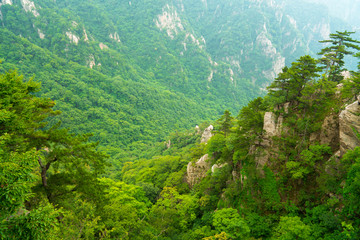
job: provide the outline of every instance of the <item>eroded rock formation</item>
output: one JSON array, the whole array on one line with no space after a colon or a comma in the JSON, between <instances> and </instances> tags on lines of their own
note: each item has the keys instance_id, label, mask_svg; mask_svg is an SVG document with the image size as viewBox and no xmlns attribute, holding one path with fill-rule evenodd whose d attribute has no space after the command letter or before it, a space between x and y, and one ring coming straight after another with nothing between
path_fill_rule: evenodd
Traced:
<instances>
[{"instance_id":1,"label":"eroded rock formation","mask_svg":"<svg viewBox=\"0 0 360 240\"><path fill-rule=\"evenodd\" d=\"M194 162L189 162L187 166L187 183L191 186L192 186L198 182L200 180L205 177L207 172L211 167L211 166L208 160L209 158L208 154L206 154L200 158L197 162L193 163Z\"/></svg>"},{"instance_id":2,"label":"eroded rock formation","mask_svg":"<svg viewBox=\"0 0 360 240\"><path fill-rule=\"evenodd\" d=\"M191 187L203 178L205 177L207 172L211 169L211 165L208 160L209 160L209 158L208 154L203 155L198 161L194 162L189 162L187 166L187 174L186 178L187 182ZM201 143L207 143L207 142L212 136L211 130L212 131L214 126L210 125L209 127L205 129L202 135L201 139Z\"/></svg>"},{"instance_id":3,"label":"eroded rock formation","mask_svg":"<svg viewBox=\"0 0 360 240\"><path fill-rule=\"evenodd\" d=\"M360 129L360 106L358 102L358 101L355 102L347 106L339 115L339 129L340 151L340 156L341 156L348 150L353 149L357 146L360 146L360 141L357 135L359 135Z\"/></svg>"},{"instance_id":4,"label":"eroded rock formation","mask_svg":"<svg viewBox=\"0 0 360 240\"><path fill-rule=\"evenodd\" d=\"M311 134L309 142L329 145L334 153L339 152L337 155L341 157L347 151L353 149L357 146L360 146L360 141L358 137L360 132L360 105L357 101L346 106L345 109L338 114L333 114L326 117L323 122L320 130ZM283 125L283 117L281 113L278 117L274 112L266 112L264 116L264 124L263 128L265 133L264 134L260 143L259 141L259 147L254 147L252 150L255 155L255 160L259 168L261 168L268 163L272 153L277 153L273 141L274 136L280 137L282 133L287 132ZM286 113L289 107L286 103L283 107Z\"/></svg>"},{"instance_id":5,"label":"eroded rock formation","mask_svg":"<svg viewBox=\"0 0 360 240\"><path fill-rule=\"evenodd\" d=\"M210 138L212 137L212 133L211 131L213 130L213 126L211 124L209 127L205 129L202 135L201 139L201 143L207 143Z\"/></svg>"}]
</instances>

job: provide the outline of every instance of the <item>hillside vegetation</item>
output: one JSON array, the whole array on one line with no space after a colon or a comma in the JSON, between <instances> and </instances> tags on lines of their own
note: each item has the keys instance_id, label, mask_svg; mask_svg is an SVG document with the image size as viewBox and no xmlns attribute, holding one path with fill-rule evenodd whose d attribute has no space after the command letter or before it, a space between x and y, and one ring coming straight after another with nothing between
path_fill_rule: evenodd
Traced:
<instances>
[{"instance_id":1,"label":"hillside vegetation","mask_svg":"<svg viewBox=\"0 0 360 240\"><path fill-rule=\"evenodd\" d=\"M91 140L100 142L99 149L106 150L115 163L126 157L133 159L143 154L149 144L161 141L173 131L181 131L194 127L204 121L217 119L225 109L236 112L254 97L265 94L265 88L281 69L305 53L315 53L320 49L317 40L326 38L332 28L340 29L342 23L330 20L327 12L318 5L309 6L302 2L294 4L287 1L227 1L221 4L217 1L110 1L95 1L7 0L0 3L1 26L0 31L0 58L4 61L0 66L2 73L15 69L27 79L32 77L43 85L38 95L52 99L56 102L55 109L60 110L64 113L52 119L52 123L61 120L64 127L70 128L72 132L80 134L90 132L94 134Z\"/></svg>"},{"instance_id":2,"label":"hillside vegetation","mask_svg":"<svg viewBox=\"0 0 360 240\"><path fill-rule=\"evenodd\" d=\"M343 76L345 69L344 56L351 55L360 50L360 42L352 39L350 32L335 32L325 43L329 44L321 52L320 60L305 54L283 70L268 88L268 95L251 100L234 118L228 110L215 122L211 138L206 142L201 135L206 125L181 133L177 132L170 135L167 145L159 144L147 150L148 158L125 163L112 179L103 176L108 172L107 155L97 150L97 144L87 142L90 135L75 135L48 120L61 114L53 109L55 103L48 98L35 96L40 85L32 80L24 81L15 71L0 75L0 146L0 205L0 235L4 239L205 239L358 239L360 235L359 208L360 106L354 97L360 93L360 71L352 72L348 79Z\"/></svg>"}]
</instances>

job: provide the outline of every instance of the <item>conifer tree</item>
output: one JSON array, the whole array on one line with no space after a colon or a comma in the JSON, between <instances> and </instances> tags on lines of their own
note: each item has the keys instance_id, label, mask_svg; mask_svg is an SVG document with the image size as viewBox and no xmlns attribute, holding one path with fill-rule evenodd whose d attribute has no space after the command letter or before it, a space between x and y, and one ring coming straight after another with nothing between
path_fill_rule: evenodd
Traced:
<instances>
[{"instance_id":1,"label":"conifer tree","mask_svg":"<svg viewBox=\"0 0 360 240\"><path fill-rule=\"evenodd\" d=\"M331 81L339 82L344 79L341 73L347 69L344 66L345 63L343 58L347 55L351 55L355 53L350 49L356 50L360 50L359 46L360 42L351 38L350 35L355 32L350 32L346 31L342 32L336 31L336 33L330 34L330 39L328 40L318 41L321 43L330 44L330 46L323 48L318 54L322 56L320 60L325 67L325 72L328 77Z\"/></svg>"},{"instance_id":2,"label":"conifer tree","mask_svg":"<svg viewBox=\"0 0 360 240\"><path fill-rule=\"evenodd\" d=\"M317 61L309 55L301 56L296 62L293 62L291 68L284 68L283 71L276 80L275 82L268 87L270 96L276 97L282 97L282 102L291 102L298 101L298 98L302 96L302 91L305 87L308 82L315 79L320 76L317 74L322 70L317 65Z\"/></svg>"},{"instance_id":3,"label":"conifer tree","mask_svg":"<svg viewBox=\"0 0 360 240\"><path fill-rule=\"evenodd\" d=\"M282 72L278 74L278 77L268 86L269 94L273 96L277 101L278 102L287 102L288 100L288 92L289 90L288 85L289 81L288 68L286 65L282 70Z\"/></svg>"},{"instance_id":4,"label":"conifer tree","mask_svg":"<svg viewBox=\"0 0 360 240\"><path fill-rule=\"evenodd\" d=\"M225 110L224 113L217 122L220 126L219 125L220 129L219 130L224 133L224 136L227 137L227 136L230 132L230 128L232 127L233 123L232 124L233 118L229 110Z\"/></svg>"}]
</instances>

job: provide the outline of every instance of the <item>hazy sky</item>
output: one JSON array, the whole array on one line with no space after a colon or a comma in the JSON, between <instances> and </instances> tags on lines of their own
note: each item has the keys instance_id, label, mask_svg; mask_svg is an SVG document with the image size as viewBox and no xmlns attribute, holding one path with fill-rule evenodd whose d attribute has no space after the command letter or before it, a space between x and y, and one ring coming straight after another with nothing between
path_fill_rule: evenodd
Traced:
<instances>
[{"instance_id":1,"label":"hazy sky","mask_svg":"<svg viewBox=\"0 0 360 240\"><path fill-rule=\"evenodd\" d=\"M359 29L360 27L360 0L307 0L305 1L320 3L326 5L329 9L330 13L332 16L336 16L343 20L344 20L354 26L355 28Z\"/></svg>"}]
</instances>

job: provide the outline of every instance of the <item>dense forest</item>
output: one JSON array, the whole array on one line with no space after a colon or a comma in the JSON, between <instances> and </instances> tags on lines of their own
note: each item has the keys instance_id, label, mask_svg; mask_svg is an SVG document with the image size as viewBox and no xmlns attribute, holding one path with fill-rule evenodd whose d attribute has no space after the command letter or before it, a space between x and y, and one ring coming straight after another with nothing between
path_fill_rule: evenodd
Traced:
<instances>
[{"instance_id":1,"label":"dense forest","mask_svg":"<svg viewBox=\"0 0 360 240\"><path fill-rule=\"evenodd\" d=\"M149 145L165 139L171 132L189 129L206 121L215 121L226 108L235 113L252 99L266 93L265 88L283 68L305 53L314 55L321 47L318 40L327 38L331 30L350 29L343 21L331 19L328 12L320 5L309 5L302 1L293 2L281 0L274 1L227 1L221 4L215 0L199 1L151 1L147 0L131 1L96 0L92 1L4 0L0 2L0 59L4 60L0 67L2 73L15 69L27 79L33 78L42 84L41 91L36 95L53 99L56 103L55 108L63 113L49 120L53 124L61 120L64 127L77 134L92 132L91 141L99 141L98 148L108 153L114 166L124 159L131 160L143 157Z\"/></svg>"},{"instance_id":2,"label":"dense forest","mask_svg":"<svg viewBox=\"0 0 360 240\"><path fill-rule=\"evenodd\" d=\"M0 233L3 239L241 239L359 239L360 189L360 119L360 105L356 97L360 91L360 71L346 71L344 59L345 55L359 57L360 42L351 38L351 31L331 33L329 39L321 41L326 46L320 51L318 60L306 54L283 69L268 88L268 95L251 100L235 117L227 109L211 128L205 123L191 130L171 134L167 143L158 143L147 150L148 157L123 163L119 172L110 173L109 155L97 148L98 143L89 142L90 134L76 135L53 120L63 113L54 109L55 102L45 96L37 96L41 85L32 79L24 79L15 71L9 71L0 75L0 148L0 202L1 206Z\"/></svg>"},{"instance_id":3,"label":"dense forest","mask_svg":"<svg viewBox=\"0 0 360 240\"><path fill-rule=\"evenodd\" d=\"M360 239L360 105L358 98L360 91L360 41L346 18L356 23L356 5L349 6L340 19L331 17L324 5L307 3L323 0L230 0L221 2L213 0L147 0L125 1L103 0L79 1L61 0L0 0L0 239L156 239L160 240L293 239ZM329 12L340 13L335 1Z\"/></svg>"}]
</instances>

